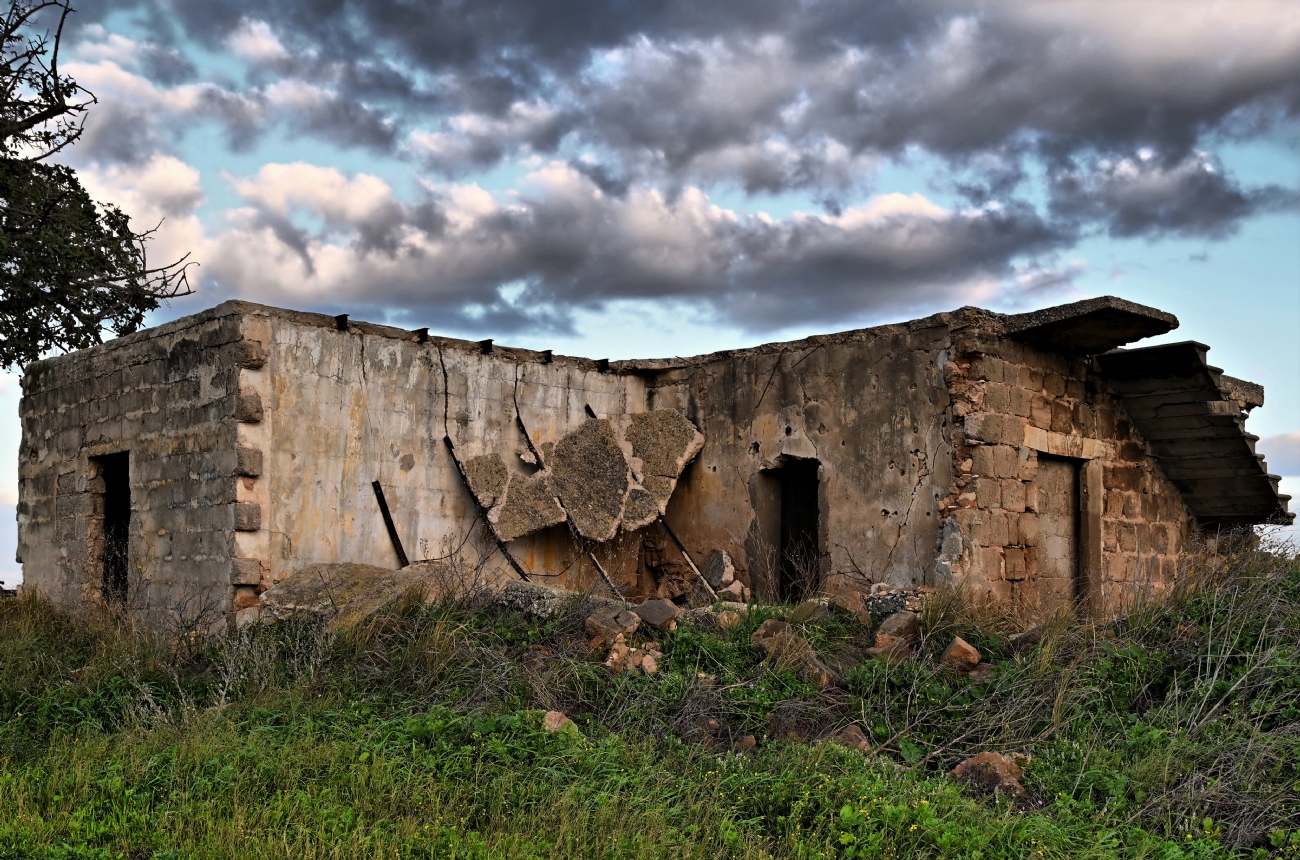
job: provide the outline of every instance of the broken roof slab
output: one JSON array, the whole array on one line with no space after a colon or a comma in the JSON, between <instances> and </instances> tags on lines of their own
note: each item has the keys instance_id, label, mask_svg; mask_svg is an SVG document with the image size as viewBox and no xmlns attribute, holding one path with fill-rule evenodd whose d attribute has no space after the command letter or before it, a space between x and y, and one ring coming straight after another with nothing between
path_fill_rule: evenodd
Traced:
<instances>
[{"instance_id":1,"label":"broken roof slab","mask_svg":"<svg viewBox=\"0 0 1300 860\"><path fill-rule=\"evenodd\" d=\"M1142 339L1166 333L1180 324L1173 314L1111 296L1104 296L1032 312L1005 316L1005 334L1012 338L1049 351L1081 355L1099 354Z\"/></svg>"}]
</instances>

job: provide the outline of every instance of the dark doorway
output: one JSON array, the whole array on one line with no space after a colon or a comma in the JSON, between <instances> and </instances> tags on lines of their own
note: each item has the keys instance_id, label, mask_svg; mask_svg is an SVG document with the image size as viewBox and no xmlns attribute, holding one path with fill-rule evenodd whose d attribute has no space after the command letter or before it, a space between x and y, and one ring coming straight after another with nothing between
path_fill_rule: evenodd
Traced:
<instances>
[{"instance_id":1,"label":"dark doorway","mask_svg":"<svg viewBox=\"0 0 1300 860\"><path fill-rule=\"evenodd\" d=\"M129 452L122 452L95 458L99 474L103 484L103 504L102 591L105 601L112 603L125 603L127 597L129 561L129 533L131 513L131 497L129 479Z\"/></svg>"},{"instance_id":2,"label":"dark doorway","mask_svg":"<svg viewBox=\"0 0 1300 860\"><path fill-rule=\"evenodd\" d=\"M780 484L780 559L779 598L784 601L799 600L815 592L819 584L820 550L818 538L818 476L819 462L811 459L787 458L774 473Z\"/></svg>"}]
</instances>

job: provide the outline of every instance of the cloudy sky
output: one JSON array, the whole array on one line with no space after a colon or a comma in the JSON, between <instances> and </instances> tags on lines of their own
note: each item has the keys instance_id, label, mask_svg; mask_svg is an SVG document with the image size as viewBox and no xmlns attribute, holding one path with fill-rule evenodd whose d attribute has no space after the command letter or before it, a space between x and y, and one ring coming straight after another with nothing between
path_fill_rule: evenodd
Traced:
<instances>
[{"instance_id":1,"label":"cloudy sky","mask_svg":"<svg viewBox=\"0 0 1300 860\"><path fill-rule=\"evenodd\" d=\"M687 354L903 319L968 304L1013 312L1106 293L1165 308L1184 322L1167 340L1195 339L1212 345L1211 361L1267 386L1269 403L1250 420L1273 471L1300 477L1300 4L1287 0L1101 2L725 0L400 2L396 0L85 0L71 22L63 68L98 97L82 141L66 154L96 198L122 205L142 227L163 223L152 251L158 261L188 253L198 262L198 292L157 314L158 322L236 297L600 358ZM0 379L0 581L12 582L17 380Z\"/></svg>"}]
</instances>

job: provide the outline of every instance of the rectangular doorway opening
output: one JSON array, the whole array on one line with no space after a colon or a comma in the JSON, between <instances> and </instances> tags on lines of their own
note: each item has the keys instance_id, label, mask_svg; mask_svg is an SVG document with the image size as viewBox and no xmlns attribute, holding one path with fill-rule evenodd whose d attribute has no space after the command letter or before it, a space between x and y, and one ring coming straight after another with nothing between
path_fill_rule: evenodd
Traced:
<instances>
[{"instance_id":1,"label":"rectangular doorway opening","mask_svg":"<svg viewBox=\"0 0 1300 860\"><path fill-rule=\"evenodd\" d=\"M101 556L102 578L102 594L106 602L120 604L126 603L128 587L131 499L129 476L129 452L122 452L94 458L103 489L102 500L102 545Z\"/></svg>"},{"instance_id":2,"label":"rectangular doorway opening","mask_svg":"<svg viewBox=\"0 0 1300 860\"><path fill-rule=\"evenodd\" d=\"M779 570L778 596L781 601L791 602L801 600L815 593L820 584L819 507L819 462L813 459L783 458L781 466L773 472L780 485Z\"/></svg>"},{"instance_id":3,"label":"rectangular doorway opening","mask_svg":"<svg viewBox=\"0 0 1300 860\"><path fill-rule=\"evenodd\" d=\"M1039 453L1035 483L1037 491L1039 528L1040 533L1037 571L1039 607L1044 615L1073 607L1080 596L1080 569L1079 556L1080 534L1080 464L1076 460Z\"/></svg>"}]
</instances>

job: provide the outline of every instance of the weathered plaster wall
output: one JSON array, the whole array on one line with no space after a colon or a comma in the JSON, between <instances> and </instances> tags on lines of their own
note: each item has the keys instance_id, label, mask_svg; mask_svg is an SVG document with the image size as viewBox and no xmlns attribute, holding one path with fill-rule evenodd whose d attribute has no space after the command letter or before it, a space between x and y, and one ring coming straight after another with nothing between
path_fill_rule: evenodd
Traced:
<instances>
[{"instance_id":1,"label":"weathered plaster wall","mask_svg":"<svg viewBox=\"0 0 1300 860\"><path fill-rule=\"evenodd\" d=\"M933 571L939 525L939 506L953 478L948 395L942 370L949 346L947 314L925 320L692 359L653 373L650 406L682 408L706 436L703 450L682 478L666 518L699 560L715 549L725 549L735 560L738 574L763 595L775 588L778 517L773 470L785 456L819 461L820 574L823 588L831 592L878 582L925 585Z\"/></svg>"},{"instance_id":2,"label":"weathered plaster wall","mask_svg":"<svg viewBox=\"0 0 1300 860\"><path fill-rule=\"evenodd\" d=\"M1043 553L1051 551L1052 536L1042 529L1036 472L1040 454L1062 455L1078 462L1084 493L1079 551L1084 598L1099 608L1113 608L1141 589L1161 590L1175 578L1177 557L1195 523L1180 496L1125 415L1120 401L1109 393L1102 378L1090 370L1089 360L1048 353L972 326L957 327L945 374L954 398L957 472L943 510L947 521L939 569L963 580L975 595L1041 609L1045 599L1036 578Z\"/></svg>"},{"instance_id":3,"label":"weathered plaster wall","mask_svg":"<svg viewBox=\"0 0 1300 860\"><path fill-rule=\"evenodd\" d=\"M234 474L236 470L235 431L240 366L258 362L257 350L242 341L238 316L226 306L93 348L29 365L24 378L20 415L22 426L19 471L19 554L24 566L24 584L67 606L101 599L103 487L91 458L129 450L131 499L129 603L138 607L179 611L191 615L228 609L230 594L230 557L236 517Z\"/></svg>"},{"instance_id":4,"label":"weathered plaster wall","mask_svg":"<svg viewBox=\"0 0 1300 860\"><path fill-rule=\"evenodd\" d=\"M297 568L316 562L353 562L395 567L397 563L370 482L380 480L408 555L412 560L454 554L489 578L513 576L485 529L474 525L478 511L443 440L450 435L461 463L481 454L501 453L510 470L529 474L536 468L517 456L528 449L516 418L516 408L536 447L546 453L565 433L587 421L587 407L602 417L645 411L646 391L642 379L602 371L596 362L503 348L485 354L476 344L437 338L421 343L414 333L356 322L339 332L333 318L254 307L244 321L245 336L268 344L269 358L264 367L244 373L243 385L258 393L265 407L261 422L239 426L240 445L263 452L262 476L241 483L239 500L261 507L261 529L238 534L236 549L247 575L240 603L251 606L257 592ZM547 584L583 586L596 574L563 525L509 542L509 549L525 569ZM638 542L624 537L602 547L597 555L623 584L635 583Z\"/></svg>"}]
</instances>

